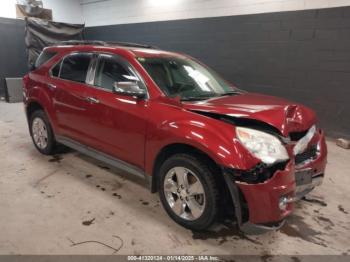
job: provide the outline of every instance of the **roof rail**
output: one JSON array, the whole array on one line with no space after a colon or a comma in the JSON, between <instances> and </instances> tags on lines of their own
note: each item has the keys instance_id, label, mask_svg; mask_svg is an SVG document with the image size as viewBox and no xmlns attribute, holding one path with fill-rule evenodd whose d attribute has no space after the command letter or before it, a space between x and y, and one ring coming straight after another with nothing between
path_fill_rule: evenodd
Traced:
<instances>
[{"instance_id":1,"label":"roof rail","mask_svg":"<svg viewBox=\"0 0 350 262\"><path fill-rule=\"evenodd\" d=\"M70 40L68 41L63 41L52 44L55 45L89 45L108 46L114 46L135 47L143 48L158 49L157 47L145 44L132 43L128 42L113 42L115 41L109 42L94 40Z\"/></svg>"},{"instance_id":2,"label":"roof rail","mask_svg":"<svg viewBox=\"0 0 350 262\"><path fill-rule=\"evenodd\" d=\"M129 47L137 47L144 48L157 49L159 48L151 45L143 44L142 44L127 42L117 42L111 41L113 42L106 42L106 45L115 45Z\"/></svg>"},{"instance_id":3,"label":"roof rail","mask_svg":"<svg viewBox=\"0 0 350 262\"><path fill-rule=\"evenodd\" d=\"M102 41L92 40L70 40L66 41L62 41L54 43L53 45L98 45L102 46L106 45L106 43Z\"/></svg>"}]
</instances>

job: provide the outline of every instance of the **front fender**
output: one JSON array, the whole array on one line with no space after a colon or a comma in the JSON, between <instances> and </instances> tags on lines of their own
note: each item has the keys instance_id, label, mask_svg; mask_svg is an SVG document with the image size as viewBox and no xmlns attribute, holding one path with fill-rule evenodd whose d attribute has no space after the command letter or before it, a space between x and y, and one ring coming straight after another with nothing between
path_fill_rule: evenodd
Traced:
<instances>
[{"instance_id":1,"label":"front fender","mask_svg":"<svg viewBox=\"0 0 350 262\"><path fill-rule=\"evenodd\" d=\"M169 121L163 122L160 126L156 127L149 131L150 134L146 140L146 157L145 165L146 173L152 174L154 163L159 153L167 146L175 144L184 144L196 148L207 155L215 161L218 165L230 168L245 170L243 169L249 169L257 164L258 160L249 154L245 148L240 144L235 135L235 130L233 125L218 120L210 119L210 121L187 120Z\"/></svg>"}]
</instances>

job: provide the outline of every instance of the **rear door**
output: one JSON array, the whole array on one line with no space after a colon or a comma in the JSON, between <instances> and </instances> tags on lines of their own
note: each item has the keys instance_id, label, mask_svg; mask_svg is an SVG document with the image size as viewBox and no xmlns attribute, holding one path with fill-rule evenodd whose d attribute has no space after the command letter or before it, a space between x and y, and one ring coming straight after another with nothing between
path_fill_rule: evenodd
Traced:
<instances>
[{"instance_id":1,"label":"rear door","mask_svg":"<svg viewBox=\"0 0 350 262\"><path fill-rule=\"evenodd\" d=\"M87 90L86 96L91 100L88 110L88 113L90 118L91 136L94 136L94 147L102 151L119 159L143 168L144 160L144 152L146 128L146 120L145 109L147 105L147 99L138 99L134 97L120 95L113 93L113 83L120 81L137 81L141 87L146 88L136 72L128 62L119 56L106 54L100 54L96 68L96 72L90 83L92 85Z\"/></svg>"},{"instance_id":2,"label":"rear door","mask_svg":"<svg viewBox=\"0 0 350 262\"><path fill-rule=\"evenodd\" d=\"M54 103L58 125L62 135L68 137L84 144L86 144L90 142L89 134L85 127L89 120L86 112L90 103L86 99L85 93L86 91L86 79L93 59L93 54L89 53L74 53L67 56L51 70L52 78L48 88L54 89Z\"/></svg>"}]
</instances>

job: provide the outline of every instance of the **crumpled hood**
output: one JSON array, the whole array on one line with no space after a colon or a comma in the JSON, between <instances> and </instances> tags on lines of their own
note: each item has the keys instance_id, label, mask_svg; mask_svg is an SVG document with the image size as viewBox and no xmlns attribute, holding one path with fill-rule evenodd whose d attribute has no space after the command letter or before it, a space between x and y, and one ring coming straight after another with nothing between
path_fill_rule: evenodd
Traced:
<instances>
[{"instance_id":1,"label":"crumpled hood","mask_svg":"<svg viewBox=\"0 0 350 262\"><path fill-rule=\"evenodd\" d=\"M186 102L182 104L187 110L220 114L237 118L244 118L262 121L278 129L285 137L291 132L300 132L309 129L316 121L315 113L310 109L304 106L281 98L251 93L244 93L244 94L233 96L225 96L197 102Z\"/></svg>"}]
</instances>

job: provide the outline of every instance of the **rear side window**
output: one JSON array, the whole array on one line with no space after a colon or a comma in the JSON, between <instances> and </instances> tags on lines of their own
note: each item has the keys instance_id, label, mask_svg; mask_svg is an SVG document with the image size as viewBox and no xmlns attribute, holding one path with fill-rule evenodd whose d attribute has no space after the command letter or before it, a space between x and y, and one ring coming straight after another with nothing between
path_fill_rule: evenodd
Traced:
<instances>
[{"instance_id":1,"label":"rear side window","mask_svg":"<svg viewBox=\"0 0 350 262\"><path fill-rule=\"evenodd\" d=\"M34 68L38 68L47 62L57 54L57 52L45 51L43 51L39 56L36 61L34 66L36 67Z\"/></svg>"},{"instance_id":2,"label":"rear side window","mask_svg":"<svg viewBox=\"0 0 350 262\"><path fill-rule=\"evenodd\" d=\"M73 54L65 58L62 63L59 77L63 79L69 80L82 83L85 83L86 78L90 63L92 58L92 54L84 53L76 53L78 54Z\"/></svg>"}]
</instances>

